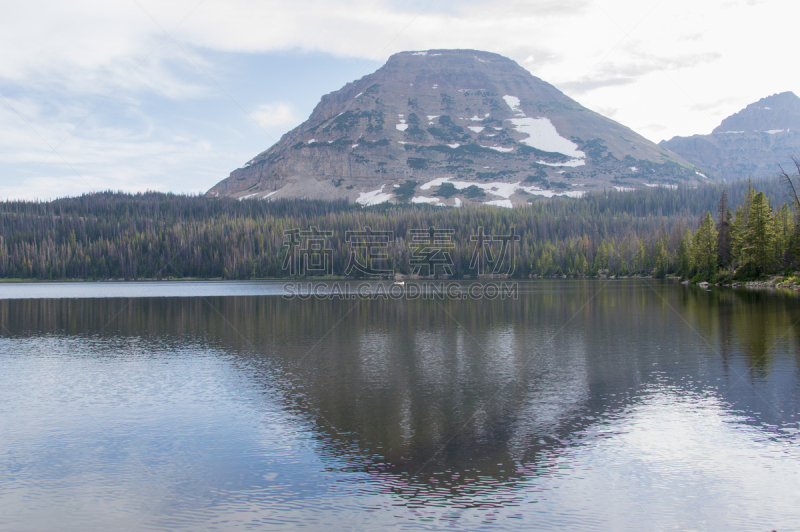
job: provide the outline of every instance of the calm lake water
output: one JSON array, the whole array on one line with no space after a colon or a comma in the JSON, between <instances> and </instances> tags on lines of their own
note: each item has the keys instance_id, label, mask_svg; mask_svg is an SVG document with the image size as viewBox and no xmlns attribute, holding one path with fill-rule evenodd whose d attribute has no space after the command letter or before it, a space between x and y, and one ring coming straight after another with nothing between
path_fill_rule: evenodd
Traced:
<instances>
[{"instance_id":1,"label":"calm lake water","mask_svg":"<svg viewBox=\"0 0 800 532\"><path fill-rule=\"evenodd\" d=\"M488 530L796 530L800 521L800 298L788 293L701 288L657 281L566 281L520 282L516 299L284 298L281 282L182 283L76 283L0 284L0 530L285 530L289 529Z\"/></svg>"}]
</instances>

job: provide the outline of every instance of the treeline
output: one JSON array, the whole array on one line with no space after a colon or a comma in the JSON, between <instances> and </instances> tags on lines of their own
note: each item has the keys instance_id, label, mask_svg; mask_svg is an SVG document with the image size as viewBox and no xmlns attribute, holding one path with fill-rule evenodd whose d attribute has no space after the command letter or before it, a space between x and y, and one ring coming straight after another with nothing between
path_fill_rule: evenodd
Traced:
<instances>
[{"instance_id":1,"label":"treeline","mask_svg":"<svg viewBox=\"0 0 800 532\"><path fill-rule=\"evenodd\" d=\"M454 230L448 238L452 273L457 277L480 274L474 259L476 242L473 238L482 227L484 235L509 235L512 229L521 238L516 245L514 276L674 274L699 278L729 275L738 270L770 272L797 266L797 226L791 208L780 200L787 198L783 182L777 178L749 183L708 184L697 188L653 188L623 192L605 189L579 198L537 199L524 208L510 209L480 206L453 208L383 205L364 208L347 202L231 200L157 193L129 194L107 192L45 202L9 201L0 204L0 277L31 279L114 279L203 278L245 279L286 277L290 275L285 258L293 247L285 245L285 231L318 229L332 233L323 240L333 275L344 275L353 252L364 255L363 239L346 241L347 231L391 231L393 236L380 251L388 257L372 266L409 274L416 255L411 231L432 228Z\"/></svg>"},{"instance_id":2,"label":"treeline","mask_svg":"<svg viewBox=\"0 0 800 532\"><path fill-rule=\"evenodd\" d=\"M758 278L762 274L793 268L796 264L800 242L797 222L787 202L774 209L770 203L770 198L762 191L757 192L751 187L742 203L732 212L728 205L727 193L723 191L718 206L716 223L709 212L699 227L694 233L687 229L681 241L678 252L678 271L685 277L693 276L692 281L724 282L733 279L745 280Z\"/></svg>"}]
</instances>

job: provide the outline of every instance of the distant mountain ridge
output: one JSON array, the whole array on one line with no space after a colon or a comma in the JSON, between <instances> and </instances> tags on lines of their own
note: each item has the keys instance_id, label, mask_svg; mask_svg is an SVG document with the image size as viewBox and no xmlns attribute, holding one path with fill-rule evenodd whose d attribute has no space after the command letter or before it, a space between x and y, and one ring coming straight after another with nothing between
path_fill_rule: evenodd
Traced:
<instances>
[{"instance_id":1,"label":"distant mountain ridge","mask_svg":"<svg viewBox=\"0 0 800 532\"><path fill-rule=\"evenodd\" d=\"M206 195L263 198L346 199L366 204L388 201L455 205L476 202L508 207L525 203L534 196L574 195L599 188L674 185L703 179L697 169L672 152L645 139L628 128L583 107L551 85L535 77L512 60L496 54L472 50L431 50L394 54L381 69L323 97L307 120L210 190Z\"/></svg>"},{"instance_id":2,"label":"distant mountain ridge","mask_svg":"<svg viewBox=\"0 0 800 532\"><path fill-rule=\"evenodd\" d=\"M731 180L749 177L759 178L774 175L779 170L778 165L790 164L792 156L800 156L800 99L791 91L769 96L749 105L742 110L726 118L708 135L695 135L688 137L675 137L660 144L681 156L696 166L707 169L710 173L725 180Z\"/></svg>"},{"instance_id":3,"label":"distant mountain ridge","mask_svg":"<svg viewBox=\"0 0 800 532\"><path fill-rule=\"evenodd\" d=\"M800 99L792 92L784 92L766 97L746 107L742 110L724 119L718 127L713 130L711 134L738 132L777 132L791 129L800 132Z\"/></svg>"}]
</instances>

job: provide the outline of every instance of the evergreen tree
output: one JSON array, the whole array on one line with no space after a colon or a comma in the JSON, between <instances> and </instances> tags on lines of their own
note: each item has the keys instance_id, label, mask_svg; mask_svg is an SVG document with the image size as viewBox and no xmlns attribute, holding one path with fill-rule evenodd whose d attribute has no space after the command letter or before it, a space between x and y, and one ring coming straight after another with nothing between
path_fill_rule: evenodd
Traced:
<instances>
[{"instance_id":1,"label":"evergreen tree","mask_svg":"<svg viewBox=\"0 0 800 532\"><path fill-rule=\"evenodd\" d=\"M643 242L639 240L638 246L635 263L635 269L636 273L643 273L646 268L646 254Z\"/></svg>"},{"instance_id":2,"label":"evergreen tree","mask_svg":"<svg viewBox=\"0 0 800 532\"><path fill-rule=\"evenodd\" d=\"M718 207L717 229L718 235L718 249L719 265L723 268L729 268L731 261L731 212L727 205L727 192L723 190Z\"/></svg>"},{"instance_id":3,"label":"evergreen tree","mask_svg":"<svg viewBox=\"0 0 800 532\"><path fill-rule=\"evenodd\" d=\"M746 247L745 235L747 228L747 224L755 192L748 179L748 190L741 205L736 209L733 223L731 226L731 251L732 257L731 266L735 269L747 262L747 258L744 251Z\"/></svg>"},{"instance_id":4,"label":"evergreen tree","mask_svg":"<svg viewBox=\"0 0 800 532\"><path fill-rule=\"evenodd\" d=\"M773 212L768 199L762 191L753 197L744 235L743 252L747 261L751 261L763 272L770 271L775 263L774 246L775 233L773 219Z\"/></svg>"},{"instance_id":5,"label":"evergreen tree","mask_svg":"<svg viewBox=\"0 0 800 532\"><path fill-rule=\"evenodd\" d=\"M665 243L664 239L659 239L659 240L656 246L656 265L655 278L665 278L669 265L669 258L667 250L668 244Z\"/></svg>"},{"instance_id":6,"label":"evergreen tree","mask_svg":"<svg viewBox=\"0 0 800 532\"><path fill-rule=\"evenodd\" d=\"M711 214L708 212L703 222L696 232L691 244L691 262L693 270L708 277L716 273L718 264L718 236Z\"/></svg>"},{"instance_id":7,"label":"evergreen tree","mask_svg":"<svg viewBox=\"0 0 800 532\"><path fill-rule=\"evenodd\" d=\"M736 210L731 227L731 256L730 265L732 269L734 269L743 264L743 259L742 250L744 242L745 224L745 218L742 206L738 206Z\"/></svg>"},{"instance_id":8,"label":"evergreen tree","mask_svg":"<svg viewBox=\"0 0 800 532\"><path fill-rule=\"evenodd\" d=\"M743 200L741 207L742 207L743 221L744 225L746 226L748 220L754 198L756 194L754 189L751 184L751 180L748 180L748 190L746 195Z\"/></svg>"},{"instance_id":9,"label":"evergreen tree","mask_svg":"<svg viewBox=\"0 0 800 532\"><path fill-rule=\"evenodd\" d=\"M690 251L692 239L692 232L687 228L680 242L678 250L678 254L679 272L682 278L689 278L691 271L691 256Z\"/></svg>"},{"instance_id":10,"label":"evergreen tree","mask_svg":"<svg viewBox=\"0 0 800 532\"><path fill-rule=\"evenodd\" d=\"M788 204L784 203L779 212L775 217L776 249L776 256L780 267L784 268L792 266L792 260L796 228L795 227L794 219Z\"/></svg>"}]
</instances>

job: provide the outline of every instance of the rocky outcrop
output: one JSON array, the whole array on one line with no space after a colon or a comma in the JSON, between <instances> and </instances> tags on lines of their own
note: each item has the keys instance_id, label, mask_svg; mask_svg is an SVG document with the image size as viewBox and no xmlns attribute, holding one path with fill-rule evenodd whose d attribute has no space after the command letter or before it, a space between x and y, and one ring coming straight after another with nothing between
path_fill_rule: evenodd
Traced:
<instances>
[{"instance_id":1,"label":"rocky outcrop","mask_svg":"<svg viewBox=\"0 0 800 532\"><path fill-rule=\"evenodd\" d=\"M507 207L523 203L537 196L574 195L598 188L673 185L701 179L694 168L672 152L647 140L627 128L584 107L504 56L472 50L432 50L425 52L405 52L392 56L381 69L323 97L307 121L282 137L280 141L212 188L206 195L263 198L303 197L325 199L345 198L365 204L402 201L448 205L478 202Z\"/></svg>"},{"instance_id":2,"label":"rocky outcrop","mask_svg":"<svg viewBox=\"0 0 800 532\"><path fill-rule=\"evenodd\" d=\"M669 149L693 164L708 171L712 175L728 180L744 178L774 176L779 170L779 165L791 165L791 157L800 155L800 98L789 91L764 98L727 118L709 135L696 135L689 137L675 137L667 141L662 141L660 145Z\"/></svg>"}]
</instances>

